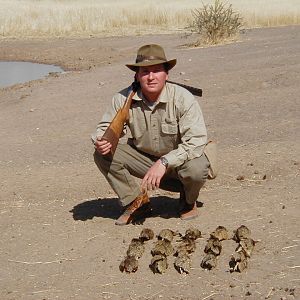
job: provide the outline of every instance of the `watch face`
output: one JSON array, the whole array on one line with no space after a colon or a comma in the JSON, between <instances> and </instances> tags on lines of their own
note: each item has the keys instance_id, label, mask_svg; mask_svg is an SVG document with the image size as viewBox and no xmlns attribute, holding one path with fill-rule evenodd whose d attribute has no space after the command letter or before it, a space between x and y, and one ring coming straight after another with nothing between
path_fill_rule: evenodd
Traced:
<instances>
[{"instance_id":1,"label":"watch face","mask_svg":"<svg viewBox=\"0 0 300 300\"><path fill-rule=\"evenodd\" d=\"M161 157L160 159L163 165L166 167L168 166L168 161L165 157Z\"/></svg>"}]
</instances>

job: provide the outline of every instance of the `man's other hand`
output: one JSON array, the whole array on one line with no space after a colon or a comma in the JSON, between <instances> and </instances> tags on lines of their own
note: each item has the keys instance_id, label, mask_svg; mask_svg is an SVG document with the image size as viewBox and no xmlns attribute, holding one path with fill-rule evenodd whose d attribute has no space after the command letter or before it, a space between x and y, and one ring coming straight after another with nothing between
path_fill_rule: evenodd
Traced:
<instances>
[{"instance_id":1,"label":"man's other hand","mask_svg":"<svg viewBox=\"0 0 300 300\"><path fill-rule=\"evenodd\" d=\"M144 188L148 190L153 190L159 187L161 179L165 173L166 171L166 167L162 164L160 159L156 161L147 172L144 177L142 181L142 188Z\"/></svg>"}]
</instances>

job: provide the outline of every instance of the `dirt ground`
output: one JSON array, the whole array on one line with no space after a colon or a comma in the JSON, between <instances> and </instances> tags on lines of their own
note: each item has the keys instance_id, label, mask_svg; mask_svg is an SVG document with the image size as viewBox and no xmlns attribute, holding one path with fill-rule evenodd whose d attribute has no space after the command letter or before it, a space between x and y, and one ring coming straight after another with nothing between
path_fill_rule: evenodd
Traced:
<instances>
[{"instance_id":1,"label":"dirt ground","mask_svg":"<svg viewBox=\"0 0 300 300\"><path fill-rule=\"evenodd\" d=\"M2 236L0 243L0 299L129 299L133 300L150 299L300 299L300 245L299 163L300 145L299 135L300 51L300 26L250 30L241 35L238 42L215 47L191 49L182 46L194 38L181 35L156 35L132 37L46 40L0 40L0 59L33 61L62 65L68 72L0 90L0 178L1 182L0 221ZM119 214L118 200L94 164L90 136L114 93L131 83L133 74L123 64L134 61L137 48L143 44L152 42L163 44L168 58L178 58L178 64L170 74L170 79L203 88L203 97L199 99L205 118L210 138L218 141L220 173L216 179L207 182L201 193L203 206L199 208L200 218L185 223L177 217L178 195L159 191L152 195L153 214L140 225L114 226L114 220ZM173 267L173 258L169 257L169 268L164 275L153 274L149 268L153 242L146 243L146 252L139 261L139 270L133 274L120 273L119 266L131 239L138 236L142 228L149 227L157 233L164 227L184 233L186 229L195 226L204 234L192 256L192 269L189 275L180 275ZM223 241L223 249L215 269L207 271L200 267L207 236L220 224L232 231L243 224L250 228L254 239L258 241L247 270L241 273L230 273L228 262L237 245L233 240ZM237 180L237 176L243 176L245 180Z\"/></svg>"}]
</instances>

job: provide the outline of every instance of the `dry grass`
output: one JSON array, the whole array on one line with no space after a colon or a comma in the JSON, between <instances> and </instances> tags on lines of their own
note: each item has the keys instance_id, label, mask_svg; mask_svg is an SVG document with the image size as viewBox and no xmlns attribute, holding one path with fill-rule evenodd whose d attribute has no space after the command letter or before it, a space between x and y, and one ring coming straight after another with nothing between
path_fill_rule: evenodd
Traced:
<instances>
[{"instance_id":1,"label":"dry grass","mask_svg":"<svg viewBox=\"0 0 300 300\"><path fill-rule=\"evenodd\" d=\"M133 0L66 0L0 0L0 37L38 37L61 36L79 36L100 35L104 36L119 35L135 35L149 33L166 33L184 29L191 21L193 9L201 8L202 4L201 0L154 0L150 2ZM288 0L284 1L274 0L231 0L230 2L235 10L240 13L245 21L245 27L273 26L283 25L300 24L300 0ZM202 3L212 3L206 0Z\"/></svg>"}]
</instances>

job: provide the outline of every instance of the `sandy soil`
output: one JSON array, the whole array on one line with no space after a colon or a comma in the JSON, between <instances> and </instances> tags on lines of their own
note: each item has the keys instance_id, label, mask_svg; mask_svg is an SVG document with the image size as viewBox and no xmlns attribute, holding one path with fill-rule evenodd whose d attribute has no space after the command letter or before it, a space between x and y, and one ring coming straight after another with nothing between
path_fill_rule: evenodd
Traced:
<instances>
[{"instance_id":1,"label":"sandy soil","mask_svg":"<svg viewBox=\"0 0 300 300\"><path fill-rule=\"evenodd\" d=\"M1 182L0 221L2 236L0 244L0 299L10 299L237 299L299 299L300 264L299 179L299 160L300 146L299 137L300 27L295 27L250 30L242 35L239 42L216 47L192 49L181 47L190 39L179 35L150 36L39 41L1 40L0 59L35 61L60 65L70 72L0 90L0 178ZM92 156L93 151L90 136L114 93L130 83L133 75L123 64L134 61L137 47L148 42L162 43L169 58L178 57L178 64L171 74L171 79L203 88L204 96L199 99L206 121L210 137L218 141L220 173L216 180L208 181L202 192L203 206L198 219L186 223L177 218L177 194L156 193L152 195L153 216L146 219L142 225L114 226L114 219L119 215L118 200L94 164ZM146 252L139 262L139 270L133 274L123 274L118 270L131 238L138 236L143 227L151 227L157 234L161 228L168 228L182 232L193 226L199 228L204 236L197 244L197 249L192 258L192 269L189 275L179 275L172 265L173 259L169 257L169 268L164 275L154 274L149 270L151 241L146 244ZM216 268L207 272L200 267L207 236L219 225L226 226L231 231L243 224L250 228L254 239L259 241L249 263L249 267L244 273L230 273L228 262L237 245L231 240L223 242L223 249ZM236 180L239 175L245 180Z\"/></svg>"}]
</instances>

